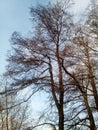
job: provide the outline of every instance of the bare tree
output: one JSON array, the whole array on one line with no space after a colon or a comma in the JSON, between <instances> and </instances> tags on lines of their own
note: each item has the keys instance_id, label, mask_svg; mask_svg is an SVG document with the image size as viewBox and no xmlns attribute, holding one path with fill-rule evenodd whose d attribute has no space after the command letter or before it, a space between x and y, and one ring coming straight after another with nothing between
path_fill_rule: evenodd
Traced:
<instances>
[{"instance_id":1,"label":"bare tree","mask_svg":"<svg viewBox=\"0 0 98 130\"><path fill-rule=\"evenodd\" d=\"M37 23L34 37L30 39L21 37L19 34L15 33L12 36L12 40L11 40L13 47L13 49L10 54L8 60L9 64L7 68L7 74L8 76L9 74L12 79L11 86L12 84L13 89L19 89L19 90L29 86L32 85L32 91L35 92L42 89L45 89L45 91L49 91L50 95L51 95L57 109L58 113L58 124L59 130L64 130L64 98L65 86L66 84L62 81L66 79L65 78L63 74L62 66L61 61L62 63L61 56L61 52L63 51L63 47L70 43L70 30L72 23L73 25L72 21L71 17L72 17L68 11L68 7L69 3L65 2L63 6L59 3L58 3L54 5L49 4L49 5L45 7L43 6L39 6L36 8L31 8L31 12L33 23L35 19L36 22L37 20Z\"/></svg>"},{"instance_id":2,"label":"bare tree","mask_svg":"<svg viewBox=\"0 0 98 130\"><path fill-rule=\"evenodd\" d=\"M20 102L17 100L20 100L15 97L17 97L16 95L12 95L8 93L7 89L9 88L8 81L7 83L6 78L2 77L4 78L0 81L1 89L0 87L0 91L5 91L5 94L1 95L0 96L1 109L0 110L0 129L3 130L21 130L26 127L25 125L27 122L27 113L26 113L28 110L27 102L26 104L21 104L17 103ZM18 104L20 105L15 105Z\"/></svg>"},{"instance_id":3,"label":"bare tree","mask_svg":"<svg viewBox=\"0 0 98 130\"><path fill-rule=\"evenodd\" d=\"M9 63L7 69L6 76L9 76L10 82L11 87L8 89L8 93L15 93L26 88L30 88L30 93L28 93L28 99L35 93L41 90L46 92L49 96L49 103L51 104L51 108L48 112L49 117L48 116L48 121L52 122L54 126L57 126L59 130L64 130L64 128L69 129L78 129L86 127L88 129L93 130L97 129L95 120L94 115L94 110L98 110L98 100L97 87L94 74L94 66L92 58L95 56L95 52L92 43L94 43L92 38L85 34L85 30L82 30L80 26L77 30L77 26L73 24L72 16L69 12L69 8L70 2L66 1L63 5L61 3L51 4L50 3L46 6L39 5L36 8L32 7L30 11L31 11L32 21L34 25L35 29L32 34L33 36L29 38L25 38L16 32L13 33L11 40L12 45L12 49L8 56L7 60ZM92 107L91 101L95 101ZM51 117L52 113L54 117L52 121ZM47 122L43 122L39 125L46 123L47 125ZM81 116L82 113L86 116ZM46 116L44 113L44 118Z\"/></svg>"}]
</instances>

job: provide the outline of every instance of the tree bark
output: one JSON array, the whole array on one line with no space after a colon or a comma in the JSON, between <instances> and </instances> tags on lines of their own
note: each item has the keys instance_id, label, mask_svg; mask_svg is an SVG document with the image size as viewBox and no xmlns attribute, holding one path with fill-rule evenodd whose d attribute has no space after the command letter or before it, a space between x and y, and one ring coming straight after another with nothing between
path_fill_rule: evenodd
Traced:
<instances>
[{"instance_id":1,"label":"tree bark","mask_svg":"<svg viewBox=\"0 0 98 130\"><path fill-rule=\"evenodd\" d=\"M97 130L95 124L93 115L90 107L88 102L87 95L86 93L83 93L84 101L85 105L87 109L88 114L90 123L90 130Z\"/></svg>"},{"instance_id":2,"label":"tree bark","mask_svg":"<svg viewBox=\"0 0 98 130\"><path fill-rule=\"evenodd\" d=\"M98 110L98 96L97 92L96 85L94 78L94 74L91 60L90 55L88 44L87 45L85 48L86 55L87 57L87 61L88 69L89 73L88 71L89 75L90 81L93 92L95 102L97 110Z\"/></svg>"},{"instance_id":3,"label":"tree bark","mask_svg":"<svg viewBox=\"0 0 98 130\"><path fill-rule=\"evenodd\" d=\"M60 95L60 99L59 112L59 130L64 130L64 115L63 104L63 100L64 94L61 90Z\"/></svg>"}]
</instances>

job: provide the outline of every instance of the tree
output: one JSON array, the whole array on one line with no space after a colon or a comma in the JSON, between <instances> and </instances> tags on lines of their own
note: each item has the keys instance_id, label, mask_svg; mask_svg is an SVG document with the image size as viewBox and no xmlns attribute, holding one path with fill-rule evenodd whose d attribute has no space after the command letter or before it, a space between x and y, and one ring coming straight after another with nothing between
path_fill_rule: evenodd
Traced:
<instances>
[{"instance_id":1,"label":"tree","mask_svg":"<svg viewBox=\"0 0 98 130\"><path fill-rule=\"evenodd\" d=\"M76 44L77 50L77 54L79 55L76 55L78 59L81 62L78 65L80 64L81 66L76 68L80 68L79 69L78 71L77 69L74 75L71 75L79 89L83 96L84 101L87 111L89 117L90 125L90 129L97 129L96 120L94 116L94 109L98 110L98 100L97 83L96 71L97 65L97 58L96 60L97 49L95 45L96 38L97 34L97 28L95 26L98 24L95 22L97 19L97 11L94 5L90 12L88 16L88 18L85 24L83 25L82 26L82 30L80 26L78 29L78 32L75 33L77 34L74 39L74 43ZM91 103L92 101L93 99L93 104ZM75 77L78 76L78 78Z\"/></svg>"},{"instance_id":2,"label":"tree","mask_svg":"<svg viewBox=\"0 0 98 130\"><path fill-rule=\"evenodd\" d=\"M94 43L92 38L85 34L83 26L78 27L73 23L72 16L69 12L69 4L67 0L63 5L61 3L51 4L50 3L46 6L40 5L35 8L33 6L30 11L31 11L32 21L35 26L35 30L33 30L33 36L29 38L25 38L18 33L14 32L11 39L12 47L11 53L9 54L8 59L9 65L8 63L7 69L6 76L9 76L11 88L9 88L8 93L12 93L16 91L16 94L20 90L22 90L29 87L32 93L28 93L29 98L35 93L41 91L45 91L49 96L49 103L51 104L51 108L48 112L49 117L48 118L48 123L44 121L37 125L46 124L51 124L56 127L57 126L59 130L70 129L84 129L84 127L91 130L97 130L96 120L95 122L94 112L98 109L98 102L97 88L95 79L94 74L94 66L93 62L92 57L95 56L94 50L92 44ZM94 103L89 103L94 100ZM85 116L81 116L82 113ZM44 118L46 116L44 113ZM51 114L49 113L51 110ZM51 117L52 114L52 119Z\"/></svg>"},{"instance_id":3,"label":"tree","mask_svg":"<svg viewBox=\"0 0 98 130\"><path fill-rule=\"evenodd\" d=\"M89 118L90 124L90 128L91 130L94 129L96 130L95 122L94 120L93 113L91 107L92 107L89 101L91 100L89 99L93 99L90 97L94 97L92 98L95 99L96 108L97 110L96 97L96 92L97 92L96 90L94 77L94 73L93 69L94 65L93 65L91 60L93 53L94 55L92 47L90 45L90 39L87 38L89 37L84 36L83 32L81 36L81 33L76 39L75 37L75 42L78 46L79 43L79 49L78 47L79 53L78 59L82 62L80 64L82 65L80 69L78 70L78 74L76 73L77 74L79 79L78 78L78 83L77 85L79 88L83 96L84 101L87 111Z\"/></svg>"},{"instance_id":4,"label":"tree","mask_svg":"<svg viewBox=\"0 0 98 130\"><path fill-rule=\"evenodd\" d=\"M97 8L98 10L98 6L95 2L93 3L92 4L90 9L91 9L88 14L88 17L85 25L86 31L85 35L89 37L87 38L89 38L91 42L90 41L90 45L88 45L89 49L88 47L88 53L87 55L88 61L87 65L88 63L88 68L89 72L88 73L90 77L90 84L92 88L92 93L95 104L96 105L92 104L94 105L92 106L97 106L94 108L98 110L98 95L97 80L98 80L97 77L97 66L98 62L97 58L98 52L97 47L98 49L97 45L98 39L97 41L98 37L98 34L97 23L98 25L97 21L98 17L98 13ZM92 55L92 56L89 55L93 54ZM96 123L96 118L95 121ZM84 31L85 33L85 30ZM90 48L91 46L91 49ZM91 54L90 52L91 51Z\"/></svg>"},{"instance_id":5,"label":"tree","mask_svg":"<svg viewBox=\"0 0 98 130\"><path fill-rule=\"evenodd\" d=\"M25 125L27 122L27 114L28 108L27 104L19 104L17 97L17 96L9 94L8 94L7 90L9 87L8 83L5 77L2 78L0 77L1 78L0 85L1 86L0 91L5 91L5 94L1 95L0 96L0 102L1 106L0 113L0 129L3 130L21 130L25 128L26 127Z\"/></svg>"},{"instance_id":6,"label":"tree","mask_svg":"<svg viewBox=\"0 0 98 130\"><path fill-rule=\"evenodd\" d=\"M63 47L70 43L70 30L72 23L73 25L72 21L71 17L72 17L68 11L68 4L70 3L65 2L64 6L59 3L58 3L54 5L49 4L47 7L41 6L36 7L38 8L31 8L32 21L33 20L37 21L37 23L35 33L35 34L32 39L24 38L17 33L13 33L11 41L13 46L13 51L12 49L10 56L9 54L8 60L9 64L7 68L7 74L5 75L10 75L11 79L11 85L15 90L24 88L32 85L32 91L35 92L42 89L49 92L51 95L57 109L58 113L58 124L59 130L64 130L64 98L65 86L66 84L62 81L66 79L65 78L63 74L63 70L61 64L62 60L61 59L61 54L63 50Z\"/></svg>"}]
</instances>

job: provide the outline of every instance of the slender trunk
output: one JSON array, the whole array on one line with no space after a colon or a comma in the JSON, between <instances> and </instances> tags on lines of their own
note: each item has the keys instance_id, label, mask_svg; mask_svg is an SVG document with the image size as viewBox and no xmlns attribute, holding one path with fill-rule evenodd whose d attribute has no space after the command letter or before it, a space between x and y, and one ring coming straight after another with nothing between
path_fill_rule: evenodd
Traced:
<instances>
[{"instance_id":1,"label":"slender trunk","mask_svg":"<svg viewBox=\"0 0 98 130\"><path fill-rule=\"evenodd\" d=\"M60 92L60 100L59 113L59 130L64 130L64 114L63 105L63 101L64 93L62 92Z\"/></svg>"},{"instance_id":2,"label":"slender trunk","mask_svg":"<svg viewBox=\"0 0 98 130\"><path fill-rule=\"evenodd\" d=\"M94 98L97 110L98 110L98 96L96 86L93 74L92 69L93 68L89 69L90 74L88 74L92 77L91 78L90 80L93 91Z\"/></svg>"},{"instance_id":3,"label":"slender trunk","mask_svg":"<svg viewBox=\"0 0 98 130\"><path fill-rule=\"evenodd\" d=\"M64 91L63 80L62 69L62 65L59 54L59 45L57 44L56 54L58 67L58 71L59 75L58 77L59 85L59 111L58 109L59 113L59 130L64 130L64 107L63 109L64 101ZM58 42L59 44L59 40L58 38Z\"/></svg>"},{"instance_id":4,"label":"slender trunk","mask_svg":"<svg viewBox=\"0 0 98 130\"><path fill-rule=\"evenodd\" d=\"M2 110L1 113L1 129L3 130L4 126L3 115L2 114Z\"/></svg>"},{"instance_id":5,"label":"slender trunk","mask_svg":"<svg viewBox=\"0 0 98 130\"><path fill-rule=\"evenodd\" d=\"M89 51L89 49L88 44L85 48L87 58L88 70L90 81L93 92L95 102L97 110L98 110L98 96L96 87L96 83L95 83L93 70L91 61Z\"/></svg>"},{"instance_id":6,"label":"slender trunk","mask_svg":"<svg viewBox=\"0 0 98 130\"><path fill-rule=\"evenodd\" d=\"M85 105L87 109L88 114L90 123L90 130L97 130L95 124L93 115L88 102L87 95L86 93L83 93L84 101Z\"/></svg>"},{"instance_id":7,"label":"slender trunk","mask_svg":"<svg viewBox=\"0 0 98 130\"><path fill-rule=\"evenodd\" d=\"M8 123L8 114L9 116L8 111L8 101L7 92L7 88L5 88L6 92L5 97L6 95L5 99L6 97L6 129L9 130Z\"/></svg>"},{"instance_id":8,"label":"slender trunk","mask_svg":"<svg viewBox=\"0 0 98 130\"><path fill-rule=\"evenodd\" d=\"M49 68L50 78L51 86L51 90L54 101L57 108L58 110L59 108L59 104L55 91L55 85L53 77L53 70L50 57L48 57L49 61Z\"/></svg>"}]
</instances>

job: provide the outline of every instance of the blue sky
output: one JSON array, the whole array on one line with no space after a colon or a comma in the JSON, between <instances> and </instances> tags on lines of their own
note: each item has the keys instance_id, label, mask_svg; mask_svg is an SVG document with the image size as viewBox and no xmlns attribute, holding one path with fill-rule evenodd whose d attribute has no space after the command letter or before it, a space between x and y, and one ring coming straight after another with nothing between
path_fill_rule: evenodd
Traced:
<instances>
[{"instance_id":1,"label":"blue sky","mask_svg":"<svg viewBox=\"0 0 98 130\"><path fill-rule=\"evenodd\" d=\"M26 2L27 0L0 0L0 65L1 71L0 69L0 74L4 71L4 67L6 62L5 61L6 56L7 52L7 51L10 47L9 38L10 40L11 34L14 32L12 31L17 31L26 33L31 27L30 21L27 19L29 19L29 15L28 14L29 10L28 8L32 2L32 0L28 0L30 2Z\"/></svg>"},{"instance_id":2,"label":"blue sky","mask_svg":"<svg viewBox=\"0 0 98 130\"><path fill-rule=\"evenodd\" d=\"M42 1L38 0L0 0L0 74L2 74L3 73L5 69L6 62L5 58L6 60L7 51L10 47L10 43L9 40L11 36L11 34L15 31L17 31L23 34L24 35L25 35L31 30L32 26L30 19L29 9L31 6L32 4L33 6L36 5L38 3L46 3L48 1L46 0L41 0Z\"/></svg>"},{"instance_id":3,"label":"blue sky","mask_svg":"<svg viewBox=\"0 0 98 130\"><path fill-rule=\"evenodd\" d=\"M32 29L32 25L30 20L29 7L31 7L32 4L34 6L38 4L36 3L40 3L44 4L48 2L50 0L0 0L0 74L2 74L3 73L5 69L6 62L5 58L6 60L7 51L10 47L10 43L9 40L11 36L11 34L15 31L17 31L23 34L24 35L25 35ZM83 10L87 5L88 1L91 1L89 0L75 0L76 4L74 6L74 11L77 15L77 11L79 14L79 11ZM58 0L61 1L63 0Z\"/></svg>"}]
</instances>

